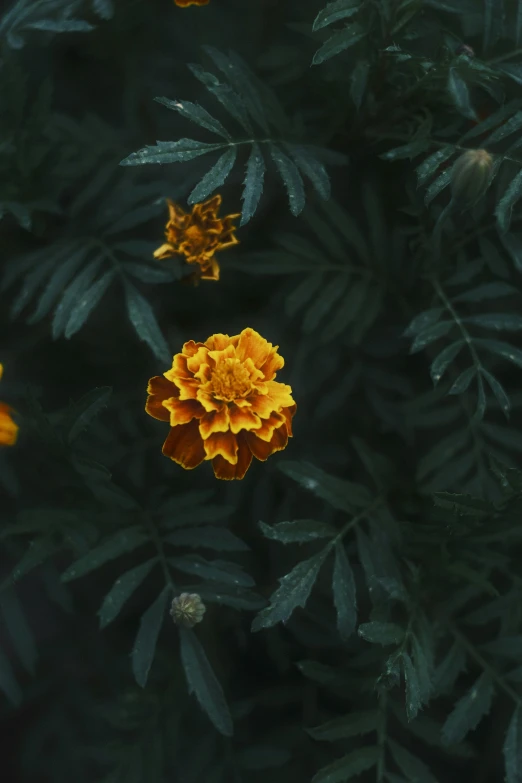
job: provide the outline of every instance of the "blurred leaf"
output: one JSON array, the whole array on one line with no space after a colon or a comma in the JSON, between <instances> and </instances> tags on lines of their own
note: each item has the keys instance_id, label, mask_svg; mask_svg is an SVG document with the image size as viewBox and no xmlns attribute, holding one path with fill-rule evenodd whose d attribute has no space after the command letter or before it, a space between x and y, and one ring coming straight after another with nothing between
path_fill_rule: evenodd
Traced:
<instances>
[{"instance_id":1,"label":"blurred leaf","mask_svg":"<svg viewBox=\"0 0 522 783\"><path fill-rule=\"evenodd\" d=\"M377 764L379 758L380 752L377 747L364 747L353 751L324 768L318 771L313 778L311 783L343 783L371 768Z\"/></svg>"},{"instance_id":2,"label":"blurred leaf","mask_svg":"<svg viewBox=\"0 0 522 783\"><path fill-rule=\"evenodd\" d=\"M78 578L98 569L106 563L126 553L133 551L147 542L148 538L141 526L137 525L120 531L109 538L94 548L66 569L62 574L61 579L66 582Z\"/></svg>"},{"instance_id":3,"label":"blurred leaf","mask_svg":"<svg viewBox=\"0 0 522 783\"><path fill-rule=\"evenodd\" d=\"M437 783L437 779L423 762L403 747L390 740L389 745L394 760L408 781L412 783Z\"/></svg>"},{"instance_id":4,"label":"blurred leaf","mask_svg":"<svg viewBox=\"0 0 522 783\"><path fill-rule=\"evenodd\" d=\"M477 117L475 110L472 106L468 87L463 79L455 68L450 68L448 80L448 90L458 111L466 118L476 121Z\"/></svg>"},{"instance_id":5,"label":"blurred leaf","mask_svg":"<svg viewBox=\"0 0 522 783\"><path fill-rule=\"evenodd\" d=\"M252 144L250 155L247 164L242 196L243 206L240 224L242 226L246 224L252 217L256 211L263 191L265 171L266 167L263 155L258 143Z\"/></svg>"},{"instance_id":6,"label":"blurred leaf","mask_svg":"<svg viewBox=\"0 0 522 783\"><path fill-rule=\"evenodd\" d=\"M301 462L286 461L279 464L279 469L306 489L312 492L335 508L351 513L358 508L363 508L371 503L372 499L367 489L361 485L331 476L309 463Z\"/></svg>"},{"instance_id":7,"label":"blurred leaf","mask_svg":"<svg viewBox=\"0 0 522 783\"><path fill-rule=\"evenodd\" d=\"M341 637L344 641L348 641L355 629L357 621L357 610L355 584L353 573L342 540L336 544L332 586L334 602L337 612L337 626Z\"/></svg>"},{"instance_id":8,"label":"blurred leaf","mask_svg":"<svg viewBox=\"0 0 522 783\"><path fill-rule=\"evenodd\" d=\"M78 436L89 427L92 422L102 409L108 405L112 392L112 387L99 387L88 393L75 403L70 417L75 419L70 427L68 434L68 442L72 444Z\"/></svg>"},{"instance_id":9,"label":"blurred leaf","mask_svg":"<svg viewBox=\"0 0 522 783\"><path fill-rule=\"evenodd\" d=\"M522 195L522 168L515 176L498 202L495 211L495 213L500 230L504 232L508 231L510 227L513 208Z\"/></svg>"},{"instance_id":10,"label":"blurred leaf","mask_svg":"<svg viewBox=\"0 0 522 783\"><path fill-rule=\"evenodd\" d=\"M506 736L503 749L506 773L506 783L522 783L522 708L519 704L515 709L512 716Z\"/></svg>"},{"instance_id":11,"label":"blurred leaf","mask_svg":"<svg viewBox=\"0 0 522 783\"><path fill-rule=\"evenodd\" d=\"M222 154L216 163L201 180L197 186L193 189L188 198L188 203L193 204L201 202L223 185L230 173L235 163L237 155L237 147L233 146Z\"/></svg>"},{"instance_id":12,"label":"blurred leaf","mask_svg":"<svg viewBox=\"0 0 522 783\"><path fill-rule=\"evenodd\" d=\"M404 636L404 630L399 626L394 623L373 621L359 624L358 632L360 636L368 642L380 644L384 646L391 645L400 644Z\"/></svg>"},{"instance_id":13,"label":"blurred leaf","mask_svg":"<svg viewBox=\"0 0 522 783\"><path fill-rule=\"evenodd\" d=\"M186 546L194 548L206 548L221 551L249 551L248 545L226 528L214 526L202 526L195 529L183 529L163 537L164 542L177 546Z\"/></svg>"},{"instance_id":14,"label":"blurred leaf","mask_svg":"<svg viewBox=\"0 0 522 783\"><path fill-rule=\"evenodd\" d=\"M342 30L332 35L320 48L315 54L312 61L312 65L318 65L322 63L343 51L353 46L366 36L366 32L357 23L347 27Z\"/></svg>"},{"instance_id":15,"label":"blurred leaf","mask_svg":"<svg viewBox=\"0 0 522 783\"><path fill-rule=\"evenodd\" d=\"M282 152L282 150L270 142L270 153L288 193L290 209L291 213L295 216L299 215L303 210L305 203L305 194L303 181L298 169L292 160Z\"/></svg>"},{"instance_id":16,"label":"blurred leaf","mask_svg":"<svg viewBox=\"0 0 522 783\"><path fill-rule=\"evenodd\" d=\"M171 359L171 353L158 325L154 311L150 304L129 281L125 281L125 291L127 310L130 321L139 337L148 344L155 356L159 359L168 363Z\"/></svg>"},{"instance_id":17,"label":"blurred leaf","mask_svg":"<svg viewBox=\"0 0 522 783\"><path fill-rule=\"evenodd\" d=\"M335 0L331 2L318 13L313 24L313 30L314 32L342 19L348 18L357 13L360 7L360 0Z\"/></svg>"},{"instance_id":18,"label":"blurred leaf","mask_svg":"<svg viewBox=\"0 0 522 783\"><path fill-rule=\"evenodd\" d=\"M380 713L376 710L370 710L363 712L356 712L329 721L317 727L306 729L307 733L315 740L333 741L350 737L362 735L377 730L381 718Z\"/></svg>"},{"instance_id":19,"label":"blurred leaf","mask_svg":"<svg viewBox=\"0 0 522 783\"><path fill-rule=\"evenodd\" d=\"M235 586L249 587L255 584L251 576L243 571L241 567L234 563L226 561L218 560L209 561L200 556L193 555L188 555L180 557L169 558L169 562L177 569L185 573L196 575L203 579L207 579Z\"/></svg>"},{"instance_id":20,"label":"blurred leaf","mask_svg":"<svg viewBox=\"0 0 522 783\"><path fill-rule=\"evenodd\" d=\"M156 97L154 100L168 108L178 112L182 116L192 121L198 125L216 134L221 136L227 140L231 140L231 136L221 123L215 118L207 112L207 110L195 103L188 101L171 100L164 97Z\"/></svg>"}]
</instances>

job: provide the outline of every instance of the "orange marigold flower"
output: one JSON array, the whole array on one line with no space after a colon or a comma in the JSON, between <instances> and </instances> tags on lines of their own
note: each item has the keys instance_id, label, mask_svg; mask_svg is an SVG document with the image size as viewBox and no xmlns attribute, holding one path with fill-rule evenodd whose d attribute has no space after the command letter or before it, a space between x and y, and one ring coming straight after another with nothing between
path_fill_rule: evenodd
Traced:
<instances>
[{"instance_id":1,"label":"orange marigold flower","mask_svg":"<svg viewBox=\"0 0 522 783\"><path fill-rule=\"evenodd\" d=\"M292 433L291 421L296 409L290 386L275 381L276 374L284 365L284 359L277 353L278 349L249 327L237 335L214 334L203 343L191 341L184 344L182 352L174 355L172 368L149 382L146 412L155 418L170 423L171 428L163 447L163 453L186 469L193 469L205 460L211 460L217 479L243 479L254 456L263 462L275 452L285 448Z\"/></svg>"},{"instance_id":2,"label":"orange marigold flower","mask_svg":"<svg viewBox=\"0 0 522 783\"><path fill-rule=\"evenodd\" d=\"M5 446L11 446L15 444L18 436L18 427L11 417L12 408L4 403L0 402L0 445ZM3 365L0 363L0 380L3 373Z\"/></svg>"},{"instance_id":3,"label":"orange marigold flower","mask_svg":"<svg viewBox=\"0 0 522 783\"><path fill-rule=\"evenodd\" d=\"M215 256L216 252L239 243L235 233L236 227L231 222L241 214L232 214L225 217L217 217L222 200L220 194L204 202L193 205L192 213L186 213L168 198L169 218L165 234L167 241L154 252L154 258L163 259L178 254L184 255L187 263L200 265L199 278L207 280L219 280L219 266Z\"/></svg>"},{"instance_id":4,"label":"orange marigold flower","mask_svg":"<svg viewBox=\"0 0 522 783\"><path fill-rule=\"evenodd\" d=\"M187 7L191 5L203 6L209 3L209 0L174 0L176 5L180 7Z\"/></svg>"}]
</instances>

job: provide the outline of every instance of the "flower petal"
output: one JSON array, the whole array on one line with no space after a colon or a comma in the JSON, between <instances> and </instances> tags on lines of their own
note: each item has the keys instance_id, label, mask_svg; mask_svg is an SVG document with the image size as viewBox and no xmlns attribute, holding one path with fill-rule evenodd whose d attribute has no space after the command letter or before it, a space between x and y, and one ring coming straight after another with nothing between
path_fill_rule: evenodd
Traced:
<instances>
[{"instance_id":1,"label":"flower petal","mask_svg":"<svg viewBox=\"0 0 522 783\"><path fill-rule=\"evenodd\" d=\"M205 411L209 412L220 410L223 403L219 400L214 400L212 393L208 390L209 384L207 384L203 387L197 388L196 398L201 404L205 410Z\"/></svg>"},{"instance_id":2,"label":"flower petal","mask_svg":"<svg viewBox=\"0 0 522 783\"><path fill-rule=\"evenodd\" d=\"M170 413L170 423L171 427L188 423L194 418L200 419L205 413L200 403L196 400L182 400L173 398L164 401L163 405Z\"/></svg>"},{"instance_id":3,"label":"flower petal","mask_svg":"<svg viewBox=\"0 0 522 783\"><path fill-rule=\"evenodd\" d=\"M15 444L17 440L18 432L19 428L10 415L12 410L6 403L0 403L0 445L11 446Z\"/></svg>"},{"instance_id":4,"label":"flower petal","mask_svg":"<svg viewBox=\"0 0 522 783\"><path fill-rule=\"evenodd\" d=\"M198 466L205 458L205 451L199 431L197 420L192 420L190 423L171 427L169 434L166 439L162 450L163 454L182 466L184 469L192 469Z\"/></svg>"},{"instance_id":5,"label":"flower petal","mask_svg":"<svg viewBox=\"0 0 522 783\"><path fill-rule=\"evenodd\" d=\"M238 458L238 445L236 436L230 431L222 432L213 433L203 442L207 460L212 459L219 455L232 464L237 464Z\"/></svg>"},{"instance_id":6,"label":"flower petal","mask_svg":"<svg viewBox=\"0 0 522 783\"><path fill-rule=\"evenodd\" d=\"M229 412L226 405L222 405L221 409L216 411L206 412L200 422L199 426L199 430L202 438L205 440L213 433L227 432L230 428Z\"/></svg>"},{"instance_id":7,"label":"flower petal","mask_svg":"<svg viewBox=\"0 0 522 783\"><path fill-rule=\"evenodd\" d=\"M268 442L257 437L257 433L251 432L245 434L248 444L254 456L260 461L264 461L275 452L282 450L287 447L288 439L288 433L286 425L283 425L273 431L272 438Z\"/></svg>"},{"instance_id":8,"label":"flower petal","mask_svg":"<svg viewBox=\"0 0 522 783\"><path fill-rule=\"evenodd\" d=\"M193 374L197 372L202 364L208 364L208 359L209 351L207 347L202 344L198 349L196 353L187 360L187 369Z\"/></svg>"},{"instance_id":9,"label":"flower petal","mask_svg":"<svg viewBox=\"0 0 522 783\"><path fill-rule=\"evenodd\" d=\"M227 334L218 333L211 336L205 343L206 346L210 351L223 350L228 347L231 343L231 339Z\"/></svg>"},{"instance_id":10,"label":"flower petal","mask_svg":"<svg viewBox=\"0 0 522 783\"><path fill-rule=\"evenodd\" d=\"M248 357L252 360L256 368L260 368L268 357L272 348L271 344L252 328L246 328L241 333L239 337L239 342L237 350L237 355L240 360L245 361Z\"/></svg>"},{"instance_id":11,"label":"flower petal","mask_svg":"<svg viewBox=\"0 0 522 783\"><path fill-rule=\"evenodd\" d=\"M248 445L242 436L238 440L238 452L236 464L232 464L219 455L212 460L212 464L216 478L226 480L231 480L235 479L240 480L244 477L252 461L252 453Z\"/></svg>"},{"instance_id":12,"label":"flower petal","mask_svg":"<svg viewBox=\"0 0 522 783\"><path fill-rule=\"evenodd\" d=\"M274 347L269 354L266 360L260 368L264 376L264 380L267 381L273 380L278 370L282 369L284 366L284 358L277 353L278 348Z\"/></svg>"},{"instance_id":13,"label":"flower petal","mask_svg":"<svg viewBox=\"0 0 522 783\"><path fill-rule=\"evenodd\" d=\"M269 381L265 384L268 388L268 397L272 402L274 410L280 410L283 408L290 407L295 404L291 394L292 394L292 390L290 386L276 381Z\"/></svg>"},{"instance_id":14,"label":"flower petal","mask_svg":"<svg viewBox=\"0 0 522 783\"><path fill-rule=\"evenodd\" d=\"M157 419L164 421L170 421L170 414L162 404L164 400L179 396L179 391L175 385L168 380L161 376L157 376L150 379L148 386L148 392L149 396L146 403L145 409L148 414Z\"/></svg>"},{"instance_id":15,"label":"flower petal","mask_svg":"<svg viewBox=\"0 0 522 783\"><path fill-rule=\"evenodd\" d=\"M208 280L219 281L220 277L220 267L216 259L212 257L212 258L203 265L201 269L201 279ZM216 249L221 249L227 245L220 245L219 244Z\"/></svg>"},{"instance_id":16,"label":"flower petal","mask_svg":"<svg viewBox=\"0 0 522 783\"><path fill-rule=\"evenodd\" d=\"M197 352L204 344L200 342L196 342L192 340L190 340L183 345L182 353L186 356L190 357L194 356Z\"/></svg>"},{"instance_id":17,"label":"flower petal","mask_svg":"<svg viewBox=\"0 0 522 783\"><path fill-rule=\"evenodd\" d=\"M256 414L252 412L251 408L245 407L239 407L233 403L229 408L230 424L230 428L232 433L236 434L243 430L248 430L259 429L262 425L262 421Z\"/></svg>"},{"instance_id":18,"label":"flower petal","mask_svg":"<svg viewBox=\"0 0 522 783\"><path fill-rule=\"evenodd\" d=\"M153 257L157 259L165 259L177 254L177 251L173 244L168 242L163 244L153 252Z\"/></svg>"},{"instance_id":19,"label":"flower petal","mask_svg":"<svg viewBox=\"0 0 522 783\"><path fill-rule=\"evenodd\" d=\"M286 417L281 413L273 411L268 419L263 419L261 428L255 431L255 435L262 440L269 442L272 439L274 430L286 424Z\"/></svg>"},{"instance_id":20,"label":"flower petal","mask_svg":"<svg viewBox=\"0 0 522 783\"><path fill-rule=\"evenodd\" d=\"M293 436L292 427L292 419L296 412L297 406L295 403L294 405L284 409L280 412L286 417L286 424L289 438Z\"/></svg>"}]
</instances>

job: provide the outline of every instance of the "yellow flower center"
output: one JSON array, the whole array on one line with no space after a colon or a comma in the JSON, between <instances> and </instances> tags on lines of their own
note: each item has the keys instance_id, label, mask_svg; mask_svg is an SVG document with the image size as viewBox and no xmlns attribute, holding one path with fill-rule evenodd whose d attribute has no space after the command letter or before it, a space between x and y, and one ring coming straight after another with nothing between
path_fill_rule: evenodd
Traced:
<instances>
[{"instance_id":1,"label":"yellow flower center","mask_svg":"<svg viewBox=\"0 0 522 783\"><path fill-rule=\"evenodd\" d=\"M204 249L208 243L208 237L205 233L199 226L195 225L190 225L185 231L185 236L186 240L190 242L194 251L200 251Z\"/></svg>"},{"instance_id":2,"label":"yellow flower center","mask_svg":"<svg viewBox=\"0 0 522 783\"><path fill-rule=\"evenodd\" d=\"M238 398L247 396L252 389L252 384L248 370L238 358L227 358L218 363L212 374L211 381L211 385L212 393L215 398L228 402Z\"/></svg>"}]
</instances>

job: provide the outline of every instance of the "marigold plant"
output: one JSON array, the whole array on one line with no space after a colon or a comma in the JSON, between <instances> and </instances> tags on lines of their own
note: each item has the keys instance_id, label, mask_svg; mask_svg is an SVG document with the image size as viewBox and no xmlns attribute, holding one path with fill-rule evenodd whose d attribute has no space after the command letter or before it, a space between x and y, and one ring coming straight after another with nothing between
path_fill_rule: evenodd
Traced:
<instances>
[{"instance_id":1,"label":"marigold plant","mask_svg":"<svg viewBox=\"0 0 522 783\"><path fill-rule=\"evenodd\" d=\"M243 479L254 456L262 462L275 452L285 448L292 433L291 421L296 409L290 386L276 381L276 374L284 365L284 359L277 353L278 349L251 328L246 328L238 335L214 334L203 343L191 341L184 344L182 352L174 355L172 369L149 381L146 411L153 417L170 423L171 429L163 447L163 453L186 469L193 469L205 460L211 460L216 477L220 479Z\"/></svg>"},{"instance_id":2,"label":"marigold plant","mask_svg":"<svg viewBox=\"0 0 522 783\"><path fill-rule=\"evenodd\" d=\"M162 259L178 254L184 256L188 264L199 265L198 277L205 280L219 280L220 268L215 256L216 252L238 244L239 241L235 235L235 227L232 221L241 215L233 214L219 218L218 213L222 200L219 194L206 201L194 205L191 213L187 213L168 198L169 218L165 234L167 241L154 252L154 258Z\"/></svg>"},{"instance_id":3,"label":"marigold plant","mask_svg":"<svg viewBox=\"0 0 522 783\"><path fill-rule=\"evenodd\" d=\"M0 402L0 446L11 446L16 443L18 435L18 427L11 416L12 408L3 402ZM3 372L3 365L0 363L0 379L2 378Z\"/></svg>"}]
</instances>

